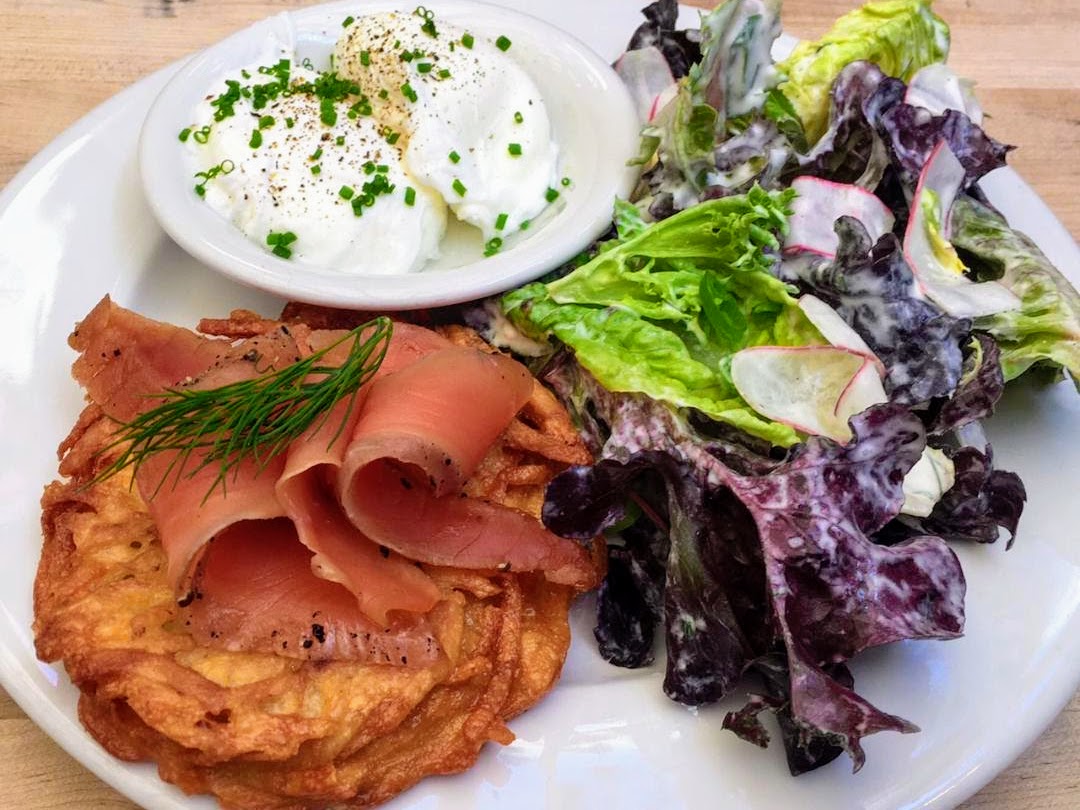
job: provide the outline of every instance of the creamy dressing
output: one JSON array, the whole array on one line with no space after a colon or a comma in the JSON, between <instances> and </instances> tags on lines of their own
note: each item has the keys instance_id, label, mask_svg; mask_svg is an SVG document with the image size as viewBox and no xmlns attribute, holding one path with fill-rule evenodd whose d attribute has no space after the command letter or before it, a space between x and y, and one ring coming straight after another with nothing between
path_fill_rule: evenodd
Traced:
<instances>
[{"instance_id":1,"label":"creamy dressing","mask_svg":"<svg viewBox=\"0 0 1080 810\"><path fill-rule=\"evenodd\" d=\"M334 52L332 80L356 86L329 99L311 90L328 76L288 60L288 92L273 93L267 104L255 103L252 90L275 80L267 65L253 65L226 78L244 88L223 117L218 103L230 85L224 78L193 111L193 124L182 138L194 164L196 189L206 203L253 241L282 256L331 270L367 275L400 274L419 270L439 256L449 212L481 232L490 256L564 192L558 173L558 150L544 100L534 82L512 57L513 43L502 37L492 40L417 14L385 13L360 18L348 24ZM280 233L289 237L276 249Z\"/></svg>"},{"instance_id":2,"label":"creamy dressing","mask_svg":"<svg viewBox=\"0 0 1080 810\"><path fill-rule=\"evenodd\" d=\"M320 100L313 95L298 93L278 98L256 112L247 98L236 103L234 115L214 123L214 109L207 98L196 110L196 125L212 127L206 144L187 141L202 172L229 161L234 167L205 183L205 201L253 241L265 245L268 234L290 232L298 238L289 246L293 260L365 274L389 274L416 271L438 254L446 222L445 206L438 196L424 191L403 167L399 149L389 144L372 117L348 118L348 103L338 103L336 123L329 127L320 120ZM370 206L361 206L357 217L352 200L364 194L363 189L381 175L392 191L376 194ZM314 81L317 75L311 70L293 68L293 80ZM405 195L408 187L416 188L414 204L407 205ZM260 129L259 118L271 117L274 122ZM251 147L256 130L261 144ZM353 190L347 200L342 189ZM247 71L254 75L257 65Z\"/></svg>"},{"instance_id":3,"label":"creamy dressing","mask_svg":"<svg viewBox=\"0 0 1080 810\"><path fill-rule=\"evenodd\" d=\"M486 240L511 234L549 205L548 190L559 191L558 154L546 106L537 86L512 57L513 43L504 39L505 51L484 37L438 21L434 37L422 30L423 19L415 15L390 12L362 18L348 28L336 47L334 64L342 75L356 81L373 101L375 115L402 132L402 140L408 142L402 158L412 175L442 196L458 218L481 229Z\"/></svg>"}]
</instances>

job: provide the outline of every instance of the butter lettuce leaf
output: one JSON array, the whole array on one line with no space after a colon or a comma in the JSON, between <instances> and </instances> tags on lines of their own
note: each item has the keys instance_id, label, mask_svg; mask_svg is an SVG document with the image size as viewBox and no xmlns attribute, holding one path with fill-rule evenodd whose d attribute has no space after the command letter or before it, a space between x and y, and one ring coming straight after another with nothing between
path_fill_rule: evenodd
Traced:
<instances>
[{"instance_id":1,"label":"butter lettuce leaf","mask_svg":"<svg viewBox=\"0 0 1080 810\"><path fill-rule=\"evenodd\" d=\"M779 87L800 116L809 144L815 143L827 129L830 104L830 91L836 78L844 67L854 61L864 60L876 64L885 74L908 81L922 67L945 60L949 49L949 29L945 22L931 12L929 0L885 0L869 3L841 17L827 34L817 41L804 41L777 67L786 77Z\"/></svg>"},{"instance_id":2,"label":"butter lettuce leaf","mask_svg":"<svg viewBox=\"0 0 1080 810\"><path fill-rule=\"evenodd\" d=\"M1011 228L1000 214L969 196L961 196L954 204L951 215L951 239L980 280L997 280L1021 299L1021 308L976 320L976 327L987 331L996 339L1001 351L1001 363L1006 381L1014 379L1035 365L1052 368L1058 372L1067 370L1080 391L1080 295L1065 276L1060 273L1029 237Z\"/></svg>"},{"instance_id":3,"label":"butter lettuce leaf","mask_svg":"<svg viewBox=\"0 0 1080 810\"><path fill-rule=\"evenodd\" d=\"M677 407L694 407L709 417L781 446L789 446L800 438L791 427L759 417L738 394L728 374L731 355L743 348L760 345L811 345L825 342L796 304L792 287L771 275L793 192L768 193L756 187L747 195L707 201L653 225L603 250L587 264L551 284L535 283L508 293L502 306L516 326L534 338L556 338L571 349L579 361L609 391L642 393Z\"/></svg>"}]
</instances>

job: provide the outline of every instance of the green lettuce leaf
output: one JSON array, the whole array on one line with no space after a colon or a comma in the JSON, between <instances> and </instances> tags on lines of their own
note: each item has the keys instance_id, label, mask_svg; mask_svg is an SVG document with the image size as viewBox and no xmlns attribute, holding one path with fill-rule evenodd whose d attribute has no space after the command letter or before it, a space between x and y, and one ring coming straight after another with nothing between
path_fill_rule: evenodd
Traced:
<instances>
[{"instance_id":1,"label":"green lettuce leaf","mask_svg":"<svg viewBox=\"0 0 1080 810\"><path fill-rule=\"evenodd\" d=\"M828 123L830 90L840 71L851 62L865 60L876 64L888 75L907 81L922 67L945 60L949 49L949 30L947 24L930 10L930 0L884 0L869 3L841 17L827 34L818 41L802 41L787 59L777 65L786 78L778 87L792 104L801 120L809 143L814 144L825 131Z\"/></svg>"},{"instance_id":2,"label":"green lettuce leaf","mask_svg":"<svg viewBox=\"0 0 1080 810\"><path fill-rule=\"evenodd\" d=\"M975 326L993 335L1000 346L1002 366L1006 380L1014 379L1035 365L1048 366L1058 371L1066 368L1080 391L1080 294L1026 235L1011 228L999 214L970 197L962 196L954 203L951 215L951 242L962 254L979 280L997 280L1021 299L1021 309L1004 312L977 320Z\"/></svg>"},{"instance_id":3,"label":"green lettuce leaf","mask_svg":"<svg viewBox=\"0 0 1080 810\"><path fill-rule=\"evenodd\" d=\"M571 348L582 365L609 391L642 393L679 407L693 407L716 419L783 447L800 439L794 429L758 416L739 396L729 377L730 357L744 347L763 345L811 345L825 342L796 304L792 288L769 274L775 258L766 251L778 251L793 191L770 193L755 187L749 194L707 201L666 219L599 253L592 261L555 282L530 284L503 297L503 308L518 328L538 339L553 336Z\"/></svg>"},{"instance_id":4,"label":"green lettuce leaf","mask_svg":"<svg viewBox=\"0 0 1080 810\"><path fill-rule=\"evenodd\" d=\"M705 189L718 181L716 147L732 135L743 132L764 104L779 78L771 57L771 46L780 33L779 0L728 0L709 13L702 15L700 33L702 58L679 83L676 95L643 130L641 152L635 162L647 165L655 156L659 164L648 176L651 192L670 195L674 210L681 210L695 204ZM751 177L761 171L762 166L754 166Z\"/></svg>"}]
</instances>

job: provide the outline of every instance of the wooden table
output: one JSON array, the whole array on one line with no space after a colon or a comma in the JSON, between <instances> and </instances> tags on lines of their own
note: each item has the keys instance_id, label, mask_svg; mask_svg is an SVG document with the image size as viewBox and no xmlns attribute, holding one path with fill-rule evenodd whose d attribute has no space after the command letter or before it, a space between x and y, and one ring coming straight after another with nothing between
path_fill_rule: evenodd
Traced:
<instances>
[{"instance_id":1,"label":"wooden table","mask_svg":"<svg viewBox=\"0 0 1080 810\"><path fill-rule=\"evenodd\" d=\"M0 0L0 24L6 43L0 54L0 184L6 183L36 152L90 109L144 75L263 16L297 4L275 0L99 0L95 2L64 0ZM1080 27L1080 3L1075 0L937 0L936 9L953 27L951 63L960 73L977 80L980 99L992 116L987 127L998 139L1023 146L1009 160L1050 205L1074 236L1080 233ZM93 808L115 810L134 806L85 770L40 732L0 689L0 809ZM1080 808L1080 695L1024 755L963 807L970 809ZM802 37L818 36L836 17L853 6L855 0L788 0L784 12L785 30ZM647 0L625 0L643 6Z\"/></svg>"}]
</instances>

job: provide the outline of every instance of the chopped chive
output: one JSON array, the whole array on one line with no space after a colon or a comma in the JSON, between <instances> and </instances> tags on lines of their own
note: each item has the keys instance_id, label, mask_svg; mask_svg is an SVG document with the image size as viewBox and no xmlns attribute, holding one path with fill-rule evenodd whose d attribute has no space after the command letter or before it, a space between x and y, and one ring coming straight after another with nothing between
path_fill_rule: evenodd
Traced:
<instances>
[{"instance_id":1,"label":"chopped chive","mask_svg":"<svg viewBox=\"0 0 1080 810\"><path fill-rule=\"evenodd\" d=\"M459 154L455 151L451 151L448 156L451 163L456 164L460 162L461 158Z\"/></svg>"},{"instance_id":2,"label":"chopped chive","mask_svg":"<svg viewBox=\"0 0 1080 810\"><path fill-rule=\"evenodd\" d=\"M323 150L321 146L316 149L316 151L310 155L308 159L314 161L319 159L323 155Z\"/></svg>"},{"instance_id":3,"label":"chopped chive","mask_svg":"<svg viewBox=\"0 0 1080 810\"><path fill-rule=\"evenodd\" d=\"M389 93L385 88L378 93L378 97L383 100L388 99Z\"/></svg>"},{"instance_id":4,"label":"chopped chive","mask_svg":"<svg viewBox=\"0 0 1080 810\"><path fill-rule=\"evenodd\" d=\"M270 127L274 125L275 120L272 116L268 115L264 115L259 118L258 124L260 129L265 129Z\"/></svg>"},{"instance_id":5,"label":"chopped chive","mask_svg":"<svg viewBox=\"0 0 1080 810\"><path fill-rule=\"evenodd\" d=\"M552 203L561 195L556 189L549 187L545 193L545 198L548 203Z\"/></svg>"},{"instance_id":6,"label":"chopped chive","mask_svg":"<svg viewBox=\"0 0 1080 810\"><path fill-rule=\"evenodd\" d=\"M416 198L416 190L412 187L406 187L404 194L404 201L407 206L414 206Z\"/></svg>"},{"instance_id":7,"label":"chopped chive","mask_svg":"<svg viewBox=\"0 0 1080 810\"><path fill-rule=\"evenodd\" d=\"M249 79L252 77L251 76L250 72L245 69L241 69L241 76L245 79Z\"/></svg>"},{"instance_id":8,"label":"chopped chive","mask_svg":"<svg viewBox=\"0 0 1080 810\"><path fill-rule=\"evenodd\" d=\"M505 36L500 35L496 41L495 44L498 49L504 52L510 48L512 44L511 40Z\"/></svg>"},{"instance_id":9,"label":"chopped chive","mask_svg":"<svg viewBox=\"0 0 1080 810\"><path fill-rule=\"evenodd\" d=\"M189 138L192 132L191 128L185 128L179 132L179 140L182 142L186 142Z\"/></svg>"},{"instance_id":10,"label":"chopped chive","mask_svg":"<svg viewBox=\"0 0 1080 810\"><path fill-rule=\"evenodd\" d=\"M269 232L266 238L267 245L277 245L288 246L297 240L296 234L290 231L285 232Z\"/></svg>"},{"instance_id":11,"label":"chopped chive","mask_svg":"<svg viewBox=\"0 0 1080 810\"><path fill-rule=\"evenodd\" d=\"M451 72L447 69L441 69L437 74L439 79L444 80L450 78Z\"/></svg>"},{"instance_id":12,"label":"chopped chive","mask_svg":"<svg viewBox=\"0 0 1080 810\"><path fill-rule=\"evenodd\" d=\"M520 224L519 229L522 231L528 230L528 229L531 224L531 220L525 220Z\"/></svg>"},{"instance_id":13,"label":"chopped chive","mask_svg":"<svg viewBox=\"0 0 1080 810\"><path fill-rule=\"evenodd\" d=\"M465 33L461 39L461 43L465 48L472 49L474 44L474 37L469 33Z\"/></svg>"},{"instance_id":14,"label":"chopped chive","mask_svg":"<svg viewBox=\"0 0 1080 810\"><path fill-rule=\"evenodd\" d=\"M386 139L388 144L393 145L398 141L400 137L400 133L393 131L387 132Z\"/></svg>"},{"instance_id":15,"label":"chopped chive","mask_svg":"<svg viewBox=\"0 0 1080 810\"><path fill-rule=\"evenodd\" d=\"M376 166L376 172L381 174L385 174L389 172L389 166L385 164L380 164Z\"/></svg>"},{"instance_id":16,"label":"chopped chive","mask_svg":"<svg viewBox=\"0 0 1080 810\"><path fill-rule=\"evenodd\" d=\"M504 213L500 213L497 218L495 222L495 230L503 230L507 224L508 218L508 214Z\"/></svg>"},{"instance_id":17,"label":"chopped chive","mask_svg":"<svg viewBox=\"0 0 1080 810\"><path fill-rule=\"evenodd\" d=\"M342 135L338 135L335 140L335 144L338 146L343 146L345 143L345 137Z\"/></svg>"},{"instance_id":18,"label":"chopped chive","mask_svg":"<svg viewBox=\"0 0 1080 810\"><path fill-rule=\"evenodd\" d=\"M514 113L514 119L515 123L520 124L524 122L524 115L519 111Z\"/></svg>"},{"instance_id":19,"label":"chopped chive","mask_svg":"<svg viewBox=\"0 0 1080 810\"><path fill-rule=\"evenodd\" d=\"M517 157L522 155L522 148L521 144L517 143L510 143L508 146L508 151L511 156Z\"/></svg>"},{"instance_id":20,"label":"chopped chive","mask_svg":"<svg viewBox=\"0 0 1080 810\"><path fill-rule=\"evenodd\" d=\"M337 113L332 99L328 98L323 98L320 102L320 120L327 126L333 126L337 120Z\"/></svg>"},{"instance_id":21,"label":"chopped chive","mask_svg":"<svg viewBox=\"0 0 1080 810\"><path fill-rule=\"evenodd\" d=\"M563 177L560 182L562 186L566 187L570 186L572 182L570 178L568 177Z\"/></svg>"},{"instance_id":22,"label":"chopped chive","mask_svg":"<svg viewBox=\"0 0 1080 810\"><path fill-rule=\"evenodd\" d=\"M211 129L209 125L207 125L192 133L192 137L198 144L205 144L209 140Z\"/></svg>"},{"instance_id":23,"label":"chopped chive","mask_svg":"<svg viewBox=\"0 0 1080 810\"><path fill-rule=\"evenodd\" d=\"M408 51L403 51L399 56L399 60L406 62L411 62L414 57L412 52Z\"/></svg>"},{"instance_id":24,"label":"chopped chive","mask_svg":"<svg viewBox=\"0 0 1080 810\"><path fill-rule=\"evenodd\" d=\"M463 197L466 195L467 189L464 185L459 179L455 179L452 184L452 188L459 196Z\"/></svg>"},{"instance_id":25,"label":"chopped chive","mask_svg":"<svg viewBox=\"0 0 1080 810\"><path fill-rule=\"evenodd\" d=\"M366 67L370 66L370 53L366 50L362 50L360 53L360 59L361 65Z\"/></svg>"},{"instance_id":26,"label":"chopped chive","mask_svg":"<svg viewBox=\"0 0 1080 810\"><path fill-rule=\"evenodd\" d=\"M406 83L401 86L401 92L409 101L414 103L419 99L415 91L407 81Z\"/></svg>"},{"instance_id":27,"label":"chopped chive","mask_svg":"<svg viewBox=\"0 0 1080 810\"><path fill-rule=\"evenodd\" d=\"M355 191L351 186L343 185L339 190L339 196L346 200L350 200L355 195Z\"/></svg>"},{"instance_id":28,"label":"chopped chive","mask_svg":"<svg viewBox=\"0 0 1080 810\"><path fill-rule=\"evenodd\" d=\"M422 6L418 6L412 13L424 20L421 29L424 33L434 38L438 36L438 32L435 25L435 12Z\"/></svg>"},{"instance_id":29,"label":"chopped chive","mask_svg":"<svg viewBox=\"0 0 1080 810\"><path fill-rule=\"evenodd\" d=\"M313 175L319 175L321 172L321 165L317 164L310 167L311 173Z\"/></svg>"},{"instance_id":30,"label":"chopped chive","mask_svg":"<svg viewBox=\"0 0 1080 810\"><path fill-rule=\"evenodd\" d=\"M288 128L293 128L295 124L295 120L291 117L287 117L285 120L286 126Z\"/></svg>"},{"instance_id":31,"label":"chopped chive","mask_svg":"<svg viewBox=\"0 0 1080 810\"><path fill-rule=\"evenodd\" d=\"M422 63L418 63L416 66L418 73L425 74L430 73L433 67L431 63L424 62Z\"/></svg>"},{"instance_id":32,"label":"chopped chive","mask_svg":"<svg viewBox=\"0 0 1080 810\"><path fill-rule=\"evenodd\" d=\"M261 146L263 139L261 131L255 128L252 132L249 142L249 147L255 149Z\"/></svg>"},{"instance_id":33,"label":"chopped chive","mask_svg":"<svg viewBox=\"0 0 1080 810\"><path fill-rule=\"evenodd\" d=\"M298 239L294 232L269 232L266 238L267 245L271 247L274 255L287 259L291 257L293 251L288 247Z\"/></svg>"},{"instance_id":34,"label":"chopped chive","mask_svg":"<svg viewBox=\"0 0 1080 810\"><path fill-rule=\"evenodd\" d=\"M498 237L494 237L485 244L484 255L486 257L492 256L498 253L502 246L503 240Z\"/></svg>"},{"instance_id":35,"label":"chopped chive","mask_svg":"<svg viewBox=\"0 0 1080 810\"><path fill-rule=\"evenodd\" d=\"M374 174L376 170L376 165L371 161L367 161L362 167L365 174L368 175Z\"/></svg>"},{"instance_id":36,"label":"chopped chive","mask_svg":"<svg viewBox=\"0 0 1080 810\"><path fill-rule=\"evenodd\" d=\"M350 15L345 18L342 23L342 28L346 28L355 22L355 18Z\"/></svg>"},{"instance_id":37,"label":"chopped chive","mask_svg":"<svg viewBox=\"0 0 1080 810\"><path fill-rule=\"evenodd\" d=\"M201 181L195 185L194 189L198 196L204 197L206 192L206 184L211 180L221 174L227 175L235 169L235 165L232 160L226 159L220 163L205 170L205 171L195 173L195 179Z\"/></svg>"}]
</instances>

